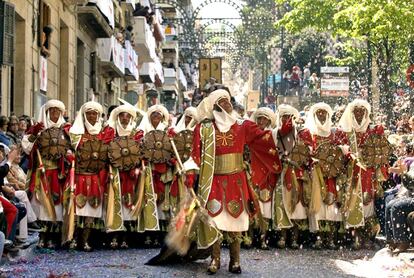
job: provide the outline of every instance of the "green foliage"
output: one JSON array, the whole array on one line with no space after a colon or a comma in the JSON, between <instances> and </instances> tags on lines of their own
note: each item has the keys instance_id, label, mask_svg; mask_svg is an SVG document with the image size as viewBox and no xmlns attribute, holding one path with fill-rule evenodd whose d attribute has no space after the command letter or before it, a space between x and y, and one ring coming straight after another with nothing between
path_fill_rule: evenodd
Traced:
<instances>
[{"instance_id":1,"label":"green foliage","mask_svg":"<svg viewBox=\"0 0 414 278\"><path fill-rule=\"evenodd\" d=\"M367 53L366 48L367 42L370 42L373 57L378 65L378 77L380 81L380 89L386 101L390 101L392 94L390 87L392 83L400 80L408 64L409 48L410 43L414 41L414 0L287 0L276 0L276 4L283 8L285 12L282 18L277 22L276 26L285 28L290 32L296 34L307 28L312 28L318 31L330 32L333 36L338 36L345 42L342 46L340 57L326 57L327 62L341 65L348 64L356 70L362 70L361 66L366 58Z\"/></svg>"},{"instance_id":2,"label":"green foliage","mask_svg":"<svg viewBox=\"0 0 414 278\"><path fill-rule=\"evenodd\" d=\"M309 63L311 72L319 72L320 67L325 64L326 46L326 40L327 34L322 32L318 32L312 29L307 29L302 32L298 34L287 35L284 42L282 57L284 57L285 69L292 69L293 66L297 64L302 68Z\"/></svg>"}]
</instances>

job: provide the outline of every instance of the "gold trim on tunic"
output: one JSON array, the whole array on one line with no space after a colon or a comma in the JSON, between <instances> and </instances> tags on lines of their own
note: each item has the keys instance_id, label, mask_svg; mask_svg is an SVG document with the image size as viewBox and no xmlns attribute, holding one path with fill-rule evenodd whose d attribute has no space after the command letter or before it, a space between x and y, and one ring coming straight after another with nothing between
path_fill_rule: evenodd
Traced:
<instances>
[{"instance_id":1,"label":"gold trim on tunic","mask_svg":"<svg viewBox=\"0 0 414 278\"><path fill-rule=\"evenodd\" d=\"M232 153L230 154L216 155L215 157L215 161L214 174L218 175L222 175L233 174L241 172L244 170L243 163L243 154L241 153Z\"/></svg>"}]
</instances>

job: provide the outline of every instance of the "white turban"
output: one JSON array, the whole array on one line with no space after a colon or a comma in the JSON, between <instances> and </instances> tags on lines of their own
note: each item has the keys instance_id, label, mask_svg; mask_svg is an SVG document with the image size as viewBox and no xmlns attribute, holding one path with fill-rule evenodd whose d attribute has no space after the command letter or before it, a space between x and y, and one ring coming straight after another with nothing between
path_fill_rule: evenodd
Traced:
<instances>
[{"instance_id":1,"label":"white turban","mask_svg":"<svg viewBox=\"0 0 414 278\"><path fill-rule=\"evenodd\" d=\"M294 119L293 120L293 124L295 124L295 120L299 119L300 117L300 115L297 109L290 105L286 104L281 104L277 107L276 122L280 127L282 125L281 120L284 115L293 115Z\"/></svg>"},{"instance_id":2,"label":"white turban","mask_svg":"<svg viewBox=\"0 0 414 278\"><path fill-rule=\"evenodd\" d=\"M257 119L260 117L264 117L270 120L270 128L275 128L276 124L276 115L274 111L273 113L273 110L267 107L261 107L254 111L251 117L251 120L256 123L257 123Z\"/></svg>"},{"instance_id":3,"label":"white turban","mask_svg":"<svg viewBox=\"0 0 414 278\"><path fill-rule=\"evenodd\" d=\"M312 135L316 135L320 136L325 137L329 136L331 132L332 122L331 118L333 113L333 110L328 104L321 102L313 105L308 112L307 115L305 123L305 128L309 129L309 130ZM319 110L323 110L327 112L327 116L326 120L324 124L321 123L315 113Z\"/></svg>"},{"instance_id":4,"label":"white turban","mask_svg":"<svg viewBox=\"0 0 414 278\"><path fill-rule=\"evenodd\" d=\"M229 102L230 100L230 93L227 91L223 89L218 89L209 94L208 97L204 98L200 103L197 108L197 110L198 120L201 121L205 119L212 119L214 118L213 113L214 105L218 103L220 100L226 98Z\"/></svg>"},{"instance_id":5,"label":"white turban","mask_svg":"<svg viewBox=\"0 0 414 278\"><path fill-rule=\"evenodd\" d=\"M197 109L194 107L188 107L184 112L180 120L174 129L175 132L177 133L187 129L189 130L193 130L197 121ZM185 119L187 116L192 118L191 122L187 125L189 126L185 126Z\"/></svg>"},{"instance_id":6,"label":"white turban","mask_svg":"<svg viewBox=\"0 0 414 278\"><path fill-rule=\"evenodd\" d=\"M118 136L129 136L134 128L135 124L134 121L136 117L136 110L133 106L129 105L120 105L112 111L109 117L108 124L111 127L116 130ZM118 115L122 113L127 113L131 115L131 117L129 122L126 128L124 128L120 122Z\"/></svg>"},{"instance_id":7,"label":"white turban","mask_svg":"<svg viewBox=\"0 0 414 278\"><path fill-rule=\"evenodd\" d=\"M70 129L70 133L78 135L81 135L85 133L85 126L86 128L88 133L92 135L96 135L101 131L102 127L102 117L103 109L102 105L98 103L93 101L89 101L82 105L77 115L73 125ZM86 112L90 112L88 111L94 111L98 113L98 119L95 125L91 125L86 119Z\"/></svg>"},{"instance_id":8,"label":"white turban","mask_svg":"<svg viewBox=\"0 0 414 278\"><path fill-rule=\"evenodd\" d=\"M144 117L141 122L138 128L142 130L145 134L150 131L155 130L165 130L168 126L169 114L168 110L162 105L158 104L150 107L147 112L147 117ZM160 122L156 128L152 126L151 121L151 115L154 113L158 113L162 115L163 117L162 121Z\"/></svg>"},{"instance_id":9,"label":"white turban","mask_svg":"<svg viewBox=\"0 0 414 278\"><path fill-rule=\"evenodd\" d=\"M357 99L348 104L340 120L338 126L345 132L350 132L354 130L357 132L365 132L367 128L370 123L371 105L366 101L361 99ZM356 107L361 107L366 108L367 112L364 116L361 123L359 125L356 120L353 112Z\"/></svg>"},{"instance_id":10,"label":"white turban","mask_svg":"<svg viewBox=\"0 0 414 278\"><path fill-rule=\"evenodd\" d=\"M64 103L58 100L53 99L48 101L43 105L42 105L39 112L38 120L39 124L40 122L44 124L44 128L46 129L54 127L59 127L66 122L64 118L63 119L63 114L65 111L65 107ZM48 110L51 108L58 108L61 112L60 116L57 122L56 123L50 120Z\"/></svg>"}]
</instances>

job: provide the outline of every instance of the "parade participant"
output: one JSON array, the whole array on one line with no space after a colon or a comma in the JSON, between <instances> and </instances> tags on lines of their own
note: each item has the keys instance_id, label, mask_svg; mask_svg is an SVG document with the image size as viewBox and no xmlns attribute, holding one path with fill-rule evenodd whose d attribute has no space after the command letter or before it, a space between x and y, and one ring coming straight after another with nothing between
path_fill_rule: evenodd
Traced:
<instances>
[{"instance_id":1,"label":"parade participant","mask_svg":"<svg viewBox=\"0 0 414 278\"><path fill-rule=\"evenodd\" d=\"M267 230L270 228L269 223L272 218L272 204L273 194L277 181L278 175L274 173L269 172L265 179L256 180L253 172L253 184L255 188L258 193L261 212L264 219L266 219L266 225L265 229ZM260 129L265 130L274 130L276 123L276 114L270 108L266 107L259 108L252 114L251 119L258 125ZM266 230L260 237L260 248L264 250L269 249L267 242L267 235Z\"/></svg>"},{"instance_id":2,"label":"parade participant","mask_svg":"<svg viewBox=\"0 0 414 278\"><path fill-rule=\"evenodd\" d=\"M152 173L152 185L156 195L157 213L159 224L155 230L160 230L164 233L166 231L171 217L170 186L174 178L173 171L173 164L171 160L160 162L151 158L146 160ZM172 136L172 134L166 134L169 130L168 126L169 114L166 108L162 105L157 104L150 107L147 112L147 116L141 122L138 128L143 131L144 135L146 135L154 131L163 131L162 138L157 138L156 140L166 139L167 136ZM160 244L161 238L154 238L154 244L156 245ZM143 148L147 148L144 152L144 156L148 148L145 144L145 136ZM146 243L149 244L151 240L147 237ZM158 237L164 237L161 232ZM167 153L172 153L172 150L168 150ZM152 144L156 144L156 142L152 142ZM167 147L162 144L162 147Z\"/></svg>"},{"instance_id":3,"label":"parade participant","mask_svg":"<svg viewBox=\"0 0 414 278\"><path fill-rule=\"evenodd\" d=\"M146 172L145 166L141 164L139 144L143 136L143 131L135 128L135 121L137 114L136 109L131 105L122 105L112 110L109 118L108 125L116 131L116 136L109 146L109 157L111 162L110 171L111 176L108 197L107 221L106 225L108 231L123 231L125 228L128 233L147 230L156 230L158 226L158 221L156 215L155 195L151 184L145 185L145 177L149 175ZM127 233L122 233L122 237L121 248L128 248L127 237ZM111 247L115 249L118 245L118 237L114 236L111 243ZM136 213L136 210L142 211L142 213ZM116 211L117 208L122 210Z\"/></svg>"},{"instance_id":4,"label":"parade participant","mask_svg":"<svg viewBox=\"0 0 414 278\"><path fill-rule=\"evenodd\" d=\"M307 229L307 213L306 208L309 202L309 184L310 180L308 171L308 167L310 160L309 149L312 143L311 134L306 130L298 130L295 123L299 116L299 112L292 106L285 104L278 105L277 118L278 127L273 132L273 137L275 138L281 159L283 163L283 169L274 196L274 228L280 231L280 237L277 243L279 248L285 248L287 235L287 230L291 228L291 248L295 249L299 248L298 240L299 230L303 230Z\"/></svg>"},{"instance_id":5,"label":"parade participant","mask_svg":"<svg viewBox=\"0 0 414 278\"><path fill-rule=\"evenodd\" d=\"M70 248L73 249L77 247L77 243L81 238L82 242L82 249L90 252L92 248L89 241L90 235L92 229L99 230L103 228L103 197L108 184L108 163L107 159L108 151L107 146L114 136L114 129L108 126L103 128L102 123L102 118L103 108L98 102L90 101L82 105L77 115L73 125L69 131L72 145L76 155L75 168L75 213L77 217L76 222L77 228L75 233L76 237L70 244Z\"/></svg>"},{"instance_id":6,"label":"parade participant","mask_svg":"<svg viewBox=\"0 0 414 278\"><path fill-rule=\"evenodd\" d=\"M313 247L317 249L321 249L323 244L330 249L336 249L334 238L337 230L337 223L342 221L342 214L337 204L340 202L337 188L340 188L346 182L345 169L345 157L340 146L344 144L344 133L336 129L332 129L332 118L333 112L330 106L325 103L316 103L309 110L305 123L305 128L308 129L312 136L312 163L311 170L312 190L309 208L309 221L310 231L318 233L317 239Z\"/></svg>"},{"instance_id":7,"label":"parade participant","mask_svg":"<svg viewBox=\"0 0 414 278\"><path fill-rule=\"evenodd\" d=\"M360 239L365 239L363 243L370 247L372 246L372 240L378 231L378 226L375 215L374 204L374 199L382 195L382 187L381 183L386 180L388 165L389 146L384 135L384 128L380 125L370 125L371 106L366 100L356 99L347 106L339 122L339 126L346 134L350 160L348 166L352 172L349 178L344 194L345 199L343 209L345 219L346 228L356 228L353 247L356 249L361 248Z\"/></svg>"},{"instance_id":8,"label":"parade participant","mask_svg":"<svg viewBox=\"0 0 414 278\"><path fill-rule=\"evenodd\" d=\"M173 129L174 135L175 138L181 137L184 140L181 140L184 144L181 151L184 153L182 159L182 160L187 171L186 174L185 183L186 187L193 187L195 179L195 171L199 169L192 159L190 155L192 147L187 144L186 138L192 141L193 137L193 132L198 122L197 109L194 107L188 107L184 112L181 118L177 124ZM172 191L177 191L173 186L177 186L177 178L172 185ZM177 141L178 139L174 139Z\"/></svg>"},{"instance_id":9,"label":"parade participant","mask_svg":"<svg viewBox=\"0 0 414 278\"><path fill-rule=\"evenodd\" d=\"M194 133L192 157L196 164L200 166L198 194L202 204L207 210L219 230L227 233L230 251L229 271L233 273L241 273L240 260L240 242L241 232L249 230L249 213L254 214L254 209L260 209L255 201L256 206L252 205L254 194L248 184L243 163L243 153L245 144L249 145L252 169L264 178L267 172L278 172L281 168L275 145L270 132L261 130L256 124L248 120L239 120L230 102L230 93L225 90L216 90L201 102L197 109L200 122L195 129ZM215 239L210 242L212 246L211 262L208 268L210 274L215 274L220 267L220 242Z\"/></svg>"},{"instance_id":10,"label":"parade participant","mask_svg":"<svg viewBox=\"0 0 414 278\"><path fill-rule=\"evenodd\" d=\"M68 134L69 128L72 126L66 122L63 117L65 106L60 100L49 100L40 109L39 114L38 123L30 128L26 133L22 141L22 147L25 153L29 155L29 170L27 176L28 180L29 190L32 194L31 203L37 217L41 222L43 229L40 233L38 245L40 247L55 248L57 244L60 244L60 238L63 212L62 199L63 189L66 177L67 166L64 163L70 159L67 155L68 150L70 150L70 140Z\"/></svg>"},{"instance_id":11,"label":"parade participant","mask_svg":"<svg viewBox=\"0 0 414 278\"><path fill-rule=\"evenodd\" d=\"M174 133L178 133L184 130L188 130L193 131L197 122L197 109L194 107L188 107L184 112L177 124L174 128Z\"/></svg>"}]
</instances>

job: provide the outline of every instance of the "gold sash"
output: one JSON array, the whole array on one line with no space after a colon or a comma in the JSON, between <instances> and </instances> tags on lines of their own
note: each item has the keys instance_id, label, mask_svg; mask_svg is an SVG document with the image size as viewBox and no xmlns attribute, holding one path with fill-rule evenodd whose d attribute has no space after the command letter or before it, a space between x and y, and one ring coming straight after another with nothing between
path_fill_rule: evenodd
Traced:
<instances>
[{"instance_id":1,"label":"gold sash","mask_svg":"<svg viewBox=\"0 0 414 278\"><path fill-rule=\"evenodd\" d=\"M215 157L215 161L214 174L218 175L222 175L233 174L238 173L244 170L243 163L243 154L241 153L229 153L231 154L216 155Z\"/></svg>"}]
</instances>

